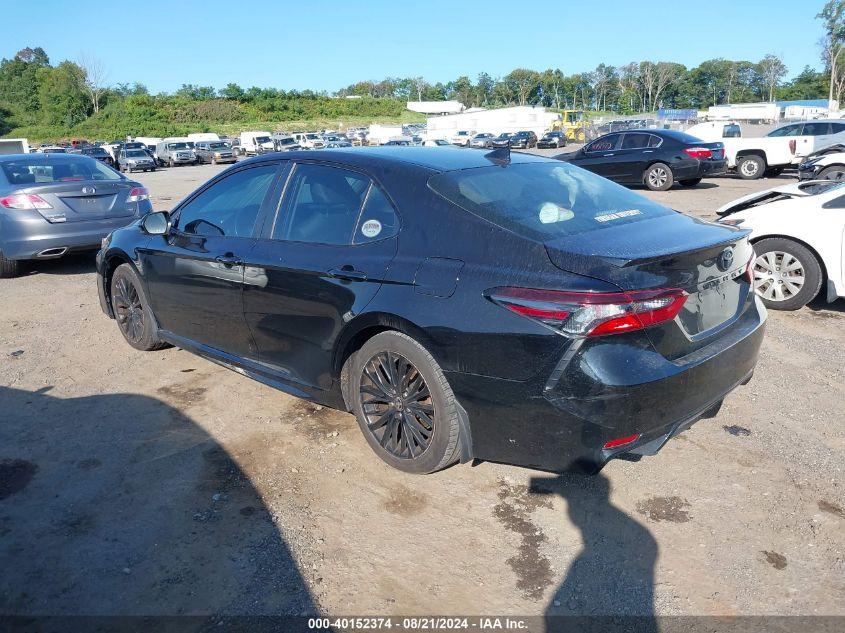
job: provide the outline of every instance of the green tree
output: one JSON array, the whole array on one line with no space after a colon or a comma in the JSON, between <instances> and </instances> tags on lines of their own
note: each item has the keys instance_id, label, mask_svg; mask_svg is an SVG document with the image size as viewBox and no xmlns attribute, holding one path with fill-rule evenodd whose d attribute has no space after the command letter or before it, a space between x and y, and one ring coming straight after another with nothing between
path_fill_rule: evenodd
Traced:
<instances>
[{"instance_id":1,"label":"green tree","mask_svg":"<svg viewBox=\"0 0 845 633\"><path fill-rule=\"evenodd\" d=\"M234 83L228 83L224 88L219 91L219 96L225 99L237 101L242 101L245 95L244 90L238 85Z\"/></svg>"},{"instance_id":2,"label":"green tree","mask_svg":"<svg viewBox=\"0 0 845 633\"><path fill-rule=\"evenodd\" d=\"M84 80L84 72L81 67L71 61L65 61L54 67L42 67L37 70L38 95L41 106L42 117L44 124L70 127L84 120L88 114L90 102L82 87Z\"/></svg>"},{"instance_id":3,"label":"green tree","mask_svg":"<svg viewBox=\"0 0 845 633\"><path fill-rule=\"evenodd\" d=\"M767 54L756 66L756 70L761 84L767 92L768 96L768 101L773 101L776 88L786 74L788 70L785 64L776 56L772 54Z\"/></svg>"},{"instance_id":4,"label":"green tree","mask_svg":"<svg viewBox=\"0 0 845 633\"><path fill-rule=\"evenodd\" d=\"M829 89L829 100L839 99L844 77L842 56L845 49L845 0L828 0L821 11L816 17L824 22L825 34L821 41L822 49L822 58L825 63L830 76Z\"/></svg>"}]
</instances>

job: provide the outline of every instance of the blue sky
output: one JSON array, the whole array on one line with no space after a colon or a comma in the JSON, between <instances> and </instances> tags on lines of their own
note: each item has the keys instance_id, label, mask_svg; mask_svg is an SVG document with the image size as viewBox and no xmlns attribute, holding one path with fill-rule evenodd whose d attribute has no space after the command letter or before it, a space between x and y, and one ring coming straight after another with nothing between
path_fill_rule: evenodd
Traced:
<instances>
[{"instance_id":1,"label":"blue sky","mask_svg":"<svg viewBox=\"0 0 845 633\"><path fill-rule=\"evenodd\" d=\"M499 77L516 67L561 68L566 74L590 70L601 62L616 65L644 59L676 61L692 66L715 56L756 61L769 52L784 58L791 77L807 65L821 67L817 43L823 32L815 17L825 0L685 0L650 3L610 0L589 3L573 1L428 0L423 2L373 0L369 2L254 0L152 0L84 3L77 0L9 1L2 4L4 35L0 57L10 57L23 46L43 46L53 62L88 55L101 59L108 71L109 83L138 81L154 92L175 90L184 82L220 88L229 82L252 86L334 91L360 79L421 75L431 82L447 81L465 73L473 78L482 70Z\"/></svg>"}]
</instances>

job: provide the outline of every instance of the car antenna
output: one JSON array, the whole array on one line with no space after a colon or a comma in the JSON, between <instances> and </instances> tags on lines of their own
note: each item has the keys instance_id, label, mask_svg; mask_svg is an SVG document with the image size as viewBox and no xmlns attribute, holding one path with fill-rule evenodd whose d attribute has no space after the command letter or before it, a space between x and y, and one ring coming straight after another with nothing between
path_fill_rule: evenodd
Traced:
<instances>
[{"instance_id":1,"label":"car antenna","mask_svg":"<svg viewBox=\"0 0 845 633\"><path fill-rule=\"evenodd\" d=\"M502 166L503 167L509 164L511 160L511 154L509 145L504 147L495 149L492 151L484 154L484 157L496 165Z\"/></svg>"}]
</instances>

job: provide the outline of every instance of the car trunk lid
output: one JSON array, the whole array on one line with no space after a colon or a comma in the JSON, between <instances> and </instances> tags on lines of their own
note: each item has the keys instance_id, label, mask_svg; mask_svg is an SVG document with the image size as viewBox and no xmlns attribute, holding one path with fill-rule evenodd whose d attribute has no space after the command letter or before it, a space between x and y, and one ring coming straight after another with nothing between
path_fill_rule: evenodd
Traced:
<instances>
[{"instance_id":1,"label":"car trunk lid","mask_svg":"<svg viewBox=\"0 0 845 633\"><path fill-rule=\"evenodd\" d=\"M39 186L31 189L31 193L40 195L54 210L43 213L50 221L76 222L130 216L136 212L137 203L126 201L134 184L128 181L78 181L74 180ZM59 219L63 212L64 220Z\"/></svg>"},{"instance_id":2,"label":"car trunk lid","mask_svg":"<svg viewBox=\"0 0 845 633\"><path fill-rule=\"evenodd\" d=\"M747 240L748 231L717 225L678 214L561 237L546 243L546 249L553 264L561 269L612 283L624 291L646 290L662 288L680 288L689 294L678 316L673 320L646 329L656 349L670 359L679 358L705 345L718 333L729 327L742 313L749 300L750 282L744 274L753 251Z\"/></svg>"}]
</instances>

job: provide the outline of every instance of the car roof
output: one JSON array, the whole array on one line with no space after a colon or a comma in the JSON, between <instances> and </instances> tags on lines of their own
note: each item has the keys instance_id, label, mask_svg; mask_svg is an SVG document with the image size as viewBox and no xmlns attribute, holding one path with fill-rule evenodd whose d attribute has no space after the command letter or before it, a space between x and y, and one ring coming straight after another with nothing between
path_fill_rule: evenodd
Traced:
<instances>
[{"instance_id":1,"label":"car roof","mask_svg":"<svg viewBox=\"0 0 845 633\"><path fill-rule=\"evenodd\" d=\"M0 163L16 162L27 161L31 164L46 163L67 163L77 161L91 161L95 160L83 154L63 153L55 153L37 152L26 154L16 154L0 155Z\"/></svg>"},{"instance_id":2,"label":"car roof","mask_svg":"<svg viewBox=\"0 0 845 633\"><path fill-rule=\"evenodd\" d=\"M365 167L370 166L382 166L394 163L404 163L438 171L449 171L490 166L497 164L485 157L492 150L481 150L446 147L404 146L374 146L312 151L301 151L265 154L251 159L248 162L262 162L279 158L290 159L307 159L333 161ZM553 159L536 155L517 152L510 152L511 164L546 162L557 162Z\"/></svg>"}]
</instances>

